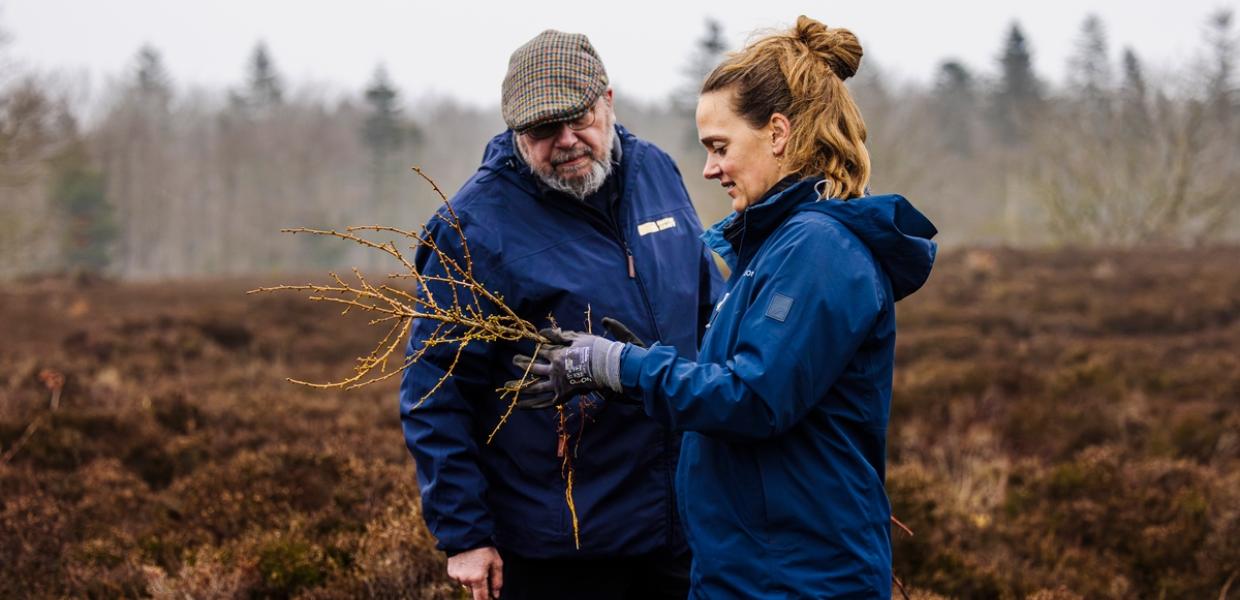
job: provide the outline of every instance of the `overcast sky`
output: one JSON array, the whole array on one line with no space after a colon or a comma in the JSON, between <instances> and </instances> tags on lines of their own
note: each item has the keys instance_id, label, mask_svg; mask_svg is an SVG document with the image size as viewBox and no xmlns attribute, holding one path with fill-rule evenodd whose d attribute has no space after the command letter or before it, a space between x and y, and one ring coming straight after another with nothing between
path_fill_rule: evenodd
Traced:
<instances>
[{"instance_id":1,"label":"overcast sky","mask_svg":"<svg viewBox=\"0 0 1240 600\"><path fill-rule=\"evenodd\" d=\"M1059 81L1083 19L1091 12L1104 18L1114 58L1128 45L1153 66L1170 69L1185 64L1199 47L1204 21L1214 10L1238 4L1215 0L1135 1L1105 0L975 1L830 1L759 0L692 2L631 0L625 1L526 2L353 0L349 2L302 0L0 0L0 29L9 35L8 55L22 68L70 75L88 74L92 90L127 72L139 47L147 42L161 51L176 83L221 89L238 84L256 41L265 40L278 67L290 82L324 84L337 91L360 90L381 62L406 96L449 95L480 106L495 104L510 51L546 27L586 33L596 45L618 90L646 100L662 99L683 80L682 70L707 17L718 18L734 48L755 28L790 25L802 12L833 26L849 27L859 36L867 56L900 78L928 81L941 60L955 56L980 71L992 71L1008 24L1018 19L1032 44L1038 72Z\"/></svg>"}]
</instances>

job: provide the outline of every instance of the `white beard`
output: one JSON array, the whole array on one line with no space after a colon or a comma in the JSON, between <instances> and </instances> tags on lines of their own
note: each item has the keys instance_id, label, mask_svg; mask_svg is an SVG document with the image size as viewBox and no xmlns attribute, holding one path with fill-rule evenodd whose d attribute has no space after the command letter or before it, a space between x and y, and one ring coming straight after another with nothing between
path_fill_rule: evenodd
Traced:
<instances>
[{"instance_id":1,"label":"white beard","mask_svg":"<svg viewBox=\"0 0 1240 600\"><path fill-rule=\"evenodd\" d=\"M615 128L610 122L607 128L607 137L603 147L602 156L592 156L589 171L583 175L569 178L559 176L552 165L582 156L581 149L551 154L550 164L545 169L535 168L531 163L531 169L538 178L550 188L570 196L578 200L583 200L600 189L612 171L612 150L615 139ZM518 139L517 146L523 160L530 165L523 143ZM587 146L585 153L591 154Z\"/></svg>"}]
</instances>

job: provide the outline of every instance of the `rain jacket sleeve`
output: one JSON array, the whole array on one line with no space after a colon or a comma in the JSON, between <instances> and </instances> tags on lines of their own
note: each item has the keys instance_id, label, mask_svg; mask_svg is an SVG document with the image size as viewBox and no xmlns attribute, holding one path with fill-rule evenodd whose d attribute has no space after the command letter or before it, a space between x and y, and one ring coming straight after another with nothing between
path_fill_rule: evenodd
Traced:
<instances>
[{"instance_id":1,"label":"rain jacket sleeve","mask_svg":"<svg viewBox=\"0 0 1240 600\"><path fill-rule=\"evenodd\" d=\"M473 429L476 401L493 388L487 376L491 344L471 341L457 357L457 346L453 344L434 345L419 360L404 370L400 391L400 411L406 444L415 460L424 517L430 531L438 540L438 547L449 555L493 544L494 520L485 503L487 482L480 468L478 446ZM440 248L453 260L464 265L456 232L439 219L432 219L429 229ZM447 276L450 267L423 246L415 256L415 265L420 273L429 276ZM435 335L440 321L418 318L413 324L407 353L421 349L425 340ZM454 290L444 283L430 283L430 291L442 305L450 304ZM480 272L485 258L476 254L472 257L476 272ZM496 282L485 282L489 291L502 293ZM450 367L454 374L434 389ZM438 334L451 336L446 328Z\"/></svg>"},{"instance_id":2,"label":"rain jacket sleeve","mask_svg":"<svg viewBox=\"0 0 1240 600\"><path fill-rule=\"evenodd\" d=\"M841 227L800 220L785 227L772 238L752 268L755 281L750 298L725 298L719 312L739 311L743 314L732 356L722 363L695 362L682 358L672 346L656 345L647 350L629 346L622 358L622 385L640 390L647 414L671 428L733 439L764 439L778 435L796 425L823 397L848 364L877 321L888 292L874 259L862 242Z\"/></svg>"}]
</instances>

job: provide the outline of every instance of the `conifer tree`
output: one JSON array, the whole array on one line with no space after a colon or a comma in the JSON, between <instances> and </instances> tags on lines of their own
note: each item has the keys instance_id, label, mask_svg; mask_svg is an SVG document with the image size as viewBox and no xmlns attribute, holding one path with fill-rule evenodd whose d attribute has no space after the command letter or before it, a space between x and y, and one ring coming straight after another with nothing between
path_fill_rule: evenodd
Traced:
<instances>
[{"instance_id":1,"label":"conifer tree","mask_svg":"<svg viewBox=\"0 0 1240 600\"><path fill-rule=\"evenodd\" d=\"M673 93L672 99L673 109L688 122L692 122L695 116L699 93L704 80L721 61L728 48L723 35L723 27L720 21L708 17L705 21L705 29L701 37L695 42L694 49L683 71L685 79L681 87ZM691 129L686 136L686 148L697 149L699 143L695 129Z\"/></svg>"},{"instance_id":2,"label":"conifer tree","mask_svg":"<svg viewBox=\"0 0 1240 600\"><path fill-rule=\"evenodd\" d=\"M413 139L415 131L406 124L401 113L399 92L393 85L383 67L379 66L375 71L371 82L364 92L365 99L370 109L363 126L362 139L370 155L369 165L371 172L370 204L372 216L390 222L399 217L396 196L399 181L409 165L401 165L399 159L400 153Z\"/></svg>"},{"instance_id":3,"label":"conifer tree","mask_svg":"<svg viewBox=\"0 0 1240 600\"><path fill-rule=\"evenodd\" d=\"M974 76L964 64L956 60L949 60L941 63L935 82L933 92L933 104L944 142L950 150L960 155L969 155L972 151L972 126L977 108L977 102Z\"/></svg>"},{"instance_id":4,"label":"conifer tree","mask_svg":"<svg viewBox=\"0 0 1240 600\"><path fill-rule=\"evenodd\" d=\"M1140 60L1131 48L1125 48L1121 59L1123 71L1123 77L1119 91L1120 111L1124 129L1138 136L1143 136L1150 126L1147 85Z\"/></svg>"},{"instance_id":5,"label":"conifer tree","mask_svg":"<svg viewBox=\"0 0 1240 600\"><path fill-rule=\"evenodd\" d=\"M1031 51L1019 23L1013 22L1006 37L1003 50L1000 56L1000 79L994 98L994 117L1000 137L1005 143L1013 144L1027 139L1030 123L1042 101L1041 85L1033 69Z\"/></svg>"},{"instance_id":6,"label":"conifer tree","mask_svg":"<svg viewBox=\"0 0 1240 600\"><path fill-rule=\"evenodd\" d=\"M1105 28L1099 16L1091 14L1083 21L1074 52L1070 58L1068 74L1070 85L1077 96L1093 114L1092 118L1104 118L1108 111L1112 79Z\"/></svg>"},{"instance_id":7,"label":"conifer tree","mask_svg":"<svg viewBox=\"0 0 1240 600\"><path fill-rule=\"evenodd\" d=\"M393 86L384 68L380 65L375 71L371 82L365 91L365 98L371 110L365 121L363 139L376 158L382 159L402 147L406 141L407 133L401 123L401 111L399 105L399 92Z\"/></svg>"},{"instance_id":8,"label":"conifer tree","mask_svg":"<svg viewBox=\"0 0 1240 600\"><path fill-rule=\"evenodd\" d=\"M231 97L234 107L264 110L283 104L284 88L283 80L276 68L265 43L261 41L256 44L247 67L246 87L242 90L232 92Z\"/></svg>"},{"instance_id":9,"label":"conifer tree","mask_svg":"<svg viewBox=\"0 0 1240 600\"><path fill-rule=\"evenodd\" d=\"M112 245L116 240L118 232L113 215L113 208L106 198L106 187L102 171L93 164L84 142L76 136L52 162L54 183L52 194L54 204L62 218L61 260L64 267L74 270L98 273L106 271L112 261Z\"/></svg>"},{"instance_id":10,"label":"conifer tree","mask_svg":"<svg viewBox=\"0 0 1240 600\"><path fill-rule=\"evenodd\" d=\"M136 59L137 63L135 88L146 97L163 99L165 102L171 98L172 81L163 63L162 56L158 50L149 45L145 45L140 48Z\"/></svg>"},{"instance_id":11,"label":"conifer tree","mask_svg":"<svg viewBox=\"0 0 1240 600\"><path fill-rule=\"evenodd\" d=\"M1230 124L1237 110L1237 92L1235 78L1235 67L1237 56L1237 37L1232 28L1234 15L1231 9L1220 9L1209 17L1206 27L1207 60L1206 69L1206 94L1213 116L1224 124Z\"/></svg>"}]
</instances>

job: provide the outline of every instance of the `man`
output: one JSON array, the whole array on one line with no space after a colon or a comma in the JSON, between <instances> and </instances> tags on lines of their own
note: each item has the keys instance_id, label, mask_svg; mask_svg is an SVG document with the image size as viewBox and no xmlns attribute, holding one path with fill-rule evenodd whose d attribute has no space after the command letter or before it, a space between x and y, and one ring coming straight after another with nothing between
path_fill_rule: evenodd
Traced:
<instances>
[{"instance_id":1,"label":"man","mask_svg":"<svg viewBox=\"0 0 1240 600\"><path fill-rule=\"evenodd\" d=\"M559 410L520 410L509 416L490 443L487 437L508 410L510 398L501 398L496 389L524 374L511 360L534 349L531 343L473 342L458 357L452 344L433 346L402 376L401 413L407 444L417 464L425 521L448 556L448 575L469 589L473 598L609 598L683 598L687 595L689 559L678 520L673 488L680 439L646 417L640 407L620 397L576 397ZM643 340L658 340L694 356L721 281L700 236L701 228L674 163L665 153L614 123L613 96L600 58L584 35L547 30L513 52L502 88L502 114L510 129L490 140L480 168L450 202L463 227L475 278L523 318L541 327L552 323L602 332L602 317L618 318ZM427 224L439 247L459 263L466 259L456 232L437 216ZM422 250L414 261L423 274L444 274L445 267L433 252ZM410 352L435 334L437 322L423 319L414 323ZM566 464L574 469L572 497L580 528L578 549L566 489ZM450 297L450 289L431 286L438 298ZM449 367L454 375L434 389Z\"/></svg>"}]
</instances>

